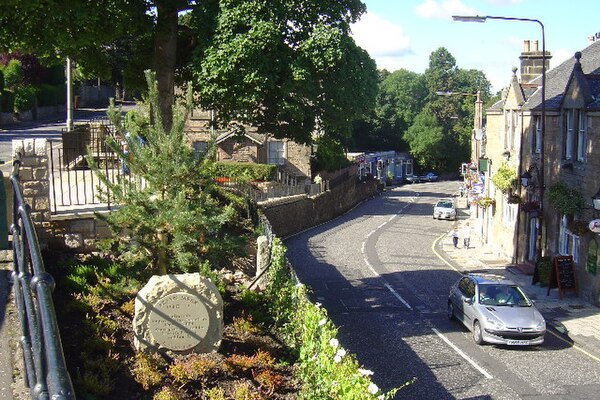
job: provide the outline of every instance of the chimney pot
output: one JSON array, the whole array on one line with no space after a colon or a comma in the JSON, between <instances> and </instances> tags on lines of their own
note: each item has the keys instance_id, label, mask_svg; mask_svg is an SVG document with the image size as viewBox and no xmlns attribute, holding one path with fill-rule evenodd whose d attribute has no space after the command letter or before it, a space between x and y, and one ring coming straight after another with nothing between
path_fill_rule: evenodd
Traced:
<instances>
[{"instance_id":1,"label":"chimney pot","mask_svg":"<svg viewBox=\"0 0 600 400\"><path fill-rule=\"evenodd\" d=\"M538 50L539 52L538 40L534 40L536 41L533 41L533 48L534 46L533 51L537 52Z\"/></svg>"},{"instance_id":2,"label":"chimney pot","mask_svg":"<svg viewBox=\"0 0 600 400\"><path fill-rule=\"evenodd\" d=\"M530 50L530 40L524 40L524 47L523 52L529 52Z\"/></svg>"}]
</instances>

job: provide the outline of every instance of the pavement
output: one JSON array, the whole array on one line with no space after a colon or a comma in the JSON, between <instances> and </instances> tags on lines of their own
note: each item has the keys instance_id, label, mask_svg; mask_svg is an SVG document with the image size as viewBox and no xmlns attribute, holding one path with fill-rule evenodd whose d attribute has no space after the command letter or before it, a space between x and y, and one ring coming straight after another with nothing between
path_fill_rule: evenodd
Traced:
<instances>
[{"instance_id":1,"label":"pavement","mask_svg":"<svg viewBox=\"0 0 600 400\"><path fill-rule=\"evenodd\" d=\"M546 319L548 327L548 334L552 335L587 353L595 360L600 362L600 308L586 301L572 292L565 292L561 300L557 289L553 289L548 292L548 287L541 287L538 283L532 284L533 272L526 268L512 264L507 260L499 258L482 245L481 238L475 230L471 228L470 248L464 248L460 237L458 248L454 248L451 238L449 234L442 239L439 244L443 253L457 265L459 270L464 273L491 273L501 275L517 283L534 302L536 306ZM457 198L457 210L460 218L454 223L460 235L464 226L467 222L473 227L473 222L470 217L465 198Z\"/></svg>"}]
</instances>

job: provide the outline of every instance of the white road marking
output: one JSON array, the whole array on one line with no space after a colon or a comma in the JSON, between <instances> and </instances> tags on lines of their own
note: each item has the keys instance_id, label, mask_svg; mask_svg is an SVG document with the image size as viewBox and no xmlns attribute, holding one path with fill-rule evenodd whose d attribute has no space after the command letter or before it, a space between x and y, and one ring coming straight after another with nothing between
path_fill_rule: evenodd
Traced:
<instances>
[{"instance_id":1,"label":"white road marking","mask_svg":"<svg viewBox=\"0 0 600 400\"><path fill-rule=\"evenodd\" d=\"M414 197L412 197L406 205L402 208L398 214L393 215L385 222L381 224L374 230L370 232L367 235L361 245L361 252L363 256L363 261L374 275L383 281L385 287L403 304L410 310L414 308L404 299L402 297L373 267L368 260L366 254L366 244L368 239L380 229L393 220L399 216L404 210L407 207L414 202L415 198L419 196L418 192Z\"/></svg>"},{"instance_id":2,"label":"white road marking","mask_svg":"<svg viewBox=\"0 0 600 400\"><path fill-rule=\"evenodd\" d=\"M447 344L457 353L468 362L483 375L488 379L493 379L492 375L490 374L484 369L480 366L468 356L459 348L455 345L452 342L436 329L432 327L431 329Z\"/></svg>"}]
</instances>

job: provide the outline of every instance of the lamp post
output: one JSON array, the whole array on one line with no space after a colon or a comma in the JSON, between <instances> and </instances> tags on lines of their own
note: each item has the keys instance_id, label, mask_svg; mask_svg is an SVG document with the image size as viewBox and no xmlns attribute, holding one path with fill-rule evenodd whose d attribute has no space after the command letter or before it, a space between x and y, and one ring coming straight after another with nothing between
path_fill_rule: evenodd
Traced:
<instances>
[{"instance_id":1,"label":"lamp post","mask_svg":"<svg viewBox=\"0 0 600 400\"><path fill-rule=\"evenodd\" d=\"M539 159L541 173L540 176L540 186L539 184L540 196L539 202L540 206L540 216L543 216L543 205L545 185L544 182L545 177L544 162L544 146L546 107L546 57L545 38L544 25L540 20L536 19L498 16L480 16L454 16L452 17L454 21L463 22L478 22L482 23L489 19L496 20L532 22L537 23L541 27L542 41L542 74L541 107L541 138L540 161ZM542 256L542 234L541 229L538 232L538 242L539 240L538 255Z\"/></svg>"}]
</instances>

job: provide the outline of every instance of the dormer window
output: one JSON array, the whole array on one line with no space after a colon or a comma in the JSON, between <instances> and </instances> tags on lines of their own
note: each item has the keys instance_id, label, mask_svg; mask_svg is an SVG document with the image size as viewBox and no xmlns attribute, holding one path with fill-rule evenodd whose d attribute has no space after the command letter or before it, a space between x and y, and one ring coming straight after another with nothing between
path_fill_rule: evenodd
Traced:
<instances>
[{"instance_id":1,"label":"dormer window","mask_svg":"<svg viewBox=\"0 0 600 400\"><path fill-rule=\"evenodd\" d=\"M565 123L565 130L563 146L563 159L569 161L574 161L585 162L587 149L587 118L583 110L573 109L566 109L564 113Z\"/></svg>"}]
</instances>

